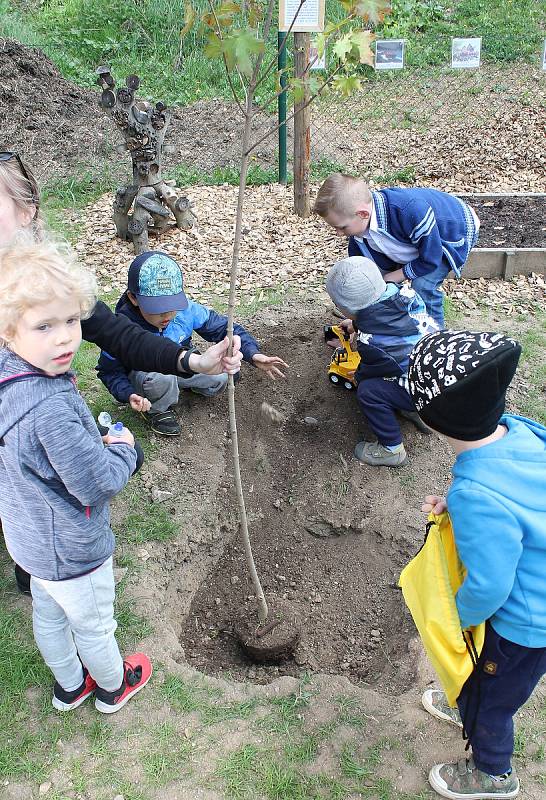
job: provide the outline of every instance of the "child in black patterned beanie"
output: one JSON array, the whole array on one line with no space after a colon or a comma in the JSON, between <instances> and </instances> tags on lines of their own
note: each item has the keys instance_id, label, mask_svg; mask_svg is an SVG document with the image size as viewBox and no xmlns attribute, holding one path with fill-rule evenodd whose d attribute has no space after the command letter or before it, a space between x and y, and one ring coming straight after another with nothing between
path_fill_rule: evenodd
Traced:
<instances>
[{"instance_id":1,"label":"child in black patterned beanie","mask_svg":"<svg viewBox=\"0 0 546 800\"><path fill-rule=\"evenodd\" d=\"M458 710L450 708L441 690L427 689L422 697L423 705L433 716L465 728L474 754L469 760L433 766L428 777L432 787L445 798L516 798L520 784L511 763L514 745L513 716L529 697L546 669L546 594L544 587L546 564L546 428L536 422L504 412L505 394L515 372L522 347L517 342L498 333L444 331L424 337L411 352L408 376L410 394L423 421L445 437L456 454L452 483L446 497L426 496L423 511L439 513L448 508L458 552L467 574L455 597L462 628L486 622L486 636L479 662L457 699Z\"/></svg>"}]
</instances>

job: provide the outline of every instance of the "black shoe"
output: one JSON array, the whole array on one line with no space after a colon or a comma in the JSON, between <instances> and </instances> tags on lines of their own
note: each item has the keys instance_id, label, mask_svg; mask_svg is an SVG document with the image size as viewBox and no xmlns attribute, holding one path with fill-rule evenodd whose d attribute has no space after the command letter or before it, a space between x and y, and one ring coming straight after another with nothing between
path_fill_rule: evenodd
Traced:
<instances>
[{"instance_id":1,"label":"black shoe","mask_svg":"<svg viewBox=\"0 0 546 800\"><path fill-rule=\"evenodd\" d=\"M58 682L55 682L52 703L55 708L60 711L67 711L75 709L80 705L89 697L94 694L96 687L96 683L90 675L85 667L83 669L83 680L81 685L75 690L68 692L62 688Z\"/></svg>"},{"instance_id":2,"label":"black shoe","mask_svg":"<svg viewBox=\"0 0 546 800\"><path fill-rule=\"evenodd\" d=\"M31 576L17 564L15 564L15 577L18 590L23 594L27 595L31 595L30 584L30 580Z\"/></svg>"},{"instance_id":3,"label":"black shoe","mask_svg":"<svg viewBox=\"0 0 546 800\"><path fill-rule=\"evenodd\" d=\"M180 426L172 410L169 409L162 412L144 412L143 415L155 433L168 436L175 436L180 435L181 431Z\"/></svg>"},{"instance_id":4,"label":"black shoe","mask_svg":"<svg viewBox=\"0 0 546 800\"><path fill-rule=\"evenodd\" d=\"M416 411L411 411L399 410L399 414L404 418L413 423L417 429L427 436L433 433L432 429L427 426L420 417Z\"/></svg>"}]
</instances>

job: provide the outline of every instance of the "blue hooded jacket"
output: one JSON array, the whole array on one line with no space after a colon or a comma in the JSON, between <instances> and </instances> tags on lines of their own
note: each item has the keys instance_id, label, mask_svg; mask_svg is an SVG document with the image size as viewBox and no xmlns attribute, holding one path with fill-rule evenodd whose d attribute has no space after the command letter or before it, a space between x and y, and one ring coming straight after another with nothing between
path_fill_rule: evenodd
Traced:
<instances>
[{"instance_id":1,"label":"blue hooded jacket","mask_svg":"<svg viewBox=\"0 0 546 800\"><path fill-rule=\"evenodd\" d=\"M409 356L416 343L425 335L437 330L437 325L428 314L423 300L413 289L406 285L399 287L395 284L389 283L385 292L376 302L357 312L354 325L357 330L357 350L362 358L354 376L357 382L367 378L402 378L406 376L409 364Z\"/></svg>"},{"instance_id":2,"label":"blue hooded jacket","mask_svg":"<svg viewBox=\"0 0 546 800\"><path fill-rule=\"evenodd\" d=\"M453 482L447 494L447 503L459 554L468 574L455 597L462 626L476 625L488 619L497 633L507 639L525 647L546 647L546 428L534 421L513 415L504 415L499 421L509 429L504 437L490 444L460 453L453 467Z\"/></svg>"},{"instance_id":3,"label":"blue hooded jacket","mask_svg":"<svg viewBox=\"0 0 546 800\"><path fill-rule=\"evenodd\" d=\"M125 292L118 301L115 310L116 314L123 315L146 330L175 342L184 350L192 346L192 336L194 332L207 341L216 343L222 341L227 333L227 317L188 298L188 308L178 312L176 316L162 332L147 322L142 316L138 308L131 303ZM96 369L99 378L118 402L128 403L131 394L136 393L129 379L128 375L132 368L125 367L124 363L102 350ZM234 323L234 334L241 336L241 349L245 360L250 361L253 355L260 352L258 344L243 326Z\"/></svg>"},{"instance_id":4,"label":"blue hooded jacket","mask_svg":"<svg viewBox=\"0 0 546 800\"><path fill-rule=\"evenodd\" d=\"M477 241L478 234L472 213L468 205L455 196L434 189L422 188L409 189L389 188L372 192L379 231L397 241L412 245L418 250L418 257L402 267L404 274L410 280L423 276L436 269L444 259L458 278L471 250ZM401 266L384 254L370 247L366 239L358 243L354 237L349 237L348 255L362 255L372 259L383 272L395 271Z\"/></svg>"},{"instance_id":5,"label":"blue hooded jacket","mask_svg":"<svg viewBox=\"0 0 546 800\"><path fill-rule=\"evenodd\" d=\"M132 446L122 442L105 447L92 415L77 390L71 373L50 377L5 348L0 348L0 516L7 548L14 561L32 575L47 580L61 580L76 577L99 566L111 556L114 549L114 536L109 523L109 500L126 486L136 464L136 452Z\"/></svg>"}]
</instances>

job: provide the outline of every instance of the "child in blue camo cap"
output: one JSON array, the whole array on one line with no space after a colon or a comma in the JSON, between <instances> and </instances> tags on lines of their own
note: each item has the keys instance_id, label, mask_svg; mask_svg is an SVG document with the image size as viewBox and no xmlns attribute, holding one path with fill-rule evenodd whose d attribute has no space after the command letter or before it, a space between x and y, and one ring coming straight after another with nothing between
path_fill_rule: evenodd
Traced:
<instances>
[{"instance_id":1,"label":"child in blue camo cap","mask_svg":"<svg viewBox=\"0 0 546 800\"><path fill-rule=\"evenodd\" d=\"M198 350L191 342L194 332L209 342L220 342L225 338L227 331L227 317L188 298L184 291L182 269L169 255L158 251L148 251L137 256L129 267L127 289L119 299L115 311L149 331L172 340L187 349L182 365L185 375L177 376L129 369L120 361L103 350L96 368L100 379L118 402L127 403L136 411L141 412L155 433L171 436L180 435L181 429L173 409L179 398L180 389L187 389L204 396L213 397L225 389L228 378L227 374L212 375L191 372L188 359ZM262 354L258 344L242 325L234 324L234 334L240 336L243 357L274 380L285 375L280 369L288 366L281 358Z\"/></svg>"}]
</instances>

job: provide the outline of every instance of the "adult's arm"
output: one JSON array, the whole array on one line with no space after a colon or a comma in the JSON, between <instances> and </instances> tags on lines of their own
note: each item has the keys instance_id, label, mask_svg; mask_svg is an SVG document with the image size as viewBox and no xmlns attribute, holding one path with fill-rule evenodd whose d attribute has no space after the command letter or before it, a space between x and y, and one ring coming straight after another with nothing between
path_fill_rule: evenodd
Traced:
<instances>
[{"instance_id":1,"label":"adult's arm","mask_svg":"<svg viewBox=\"0 0 546 800\"><path fill-rule=\"evenodd\" d=\"M179 358L184 349L174 342L145 330L130 320L124 315L115 315L103 301L98 301L92 315L86 320L82 321L82 334L84 339L95 344L119 360L128 371L137 370L167 374L180 374Z\"/></svg>"}]
</instances>

